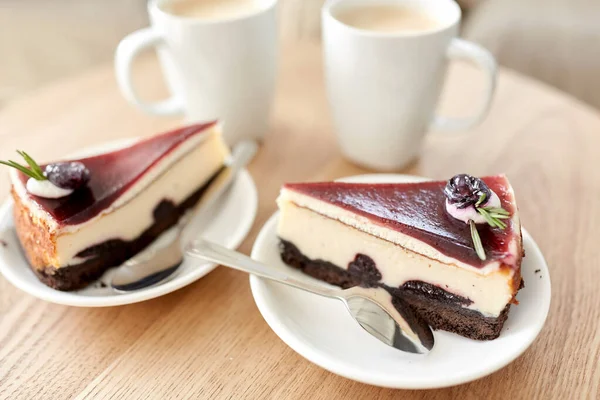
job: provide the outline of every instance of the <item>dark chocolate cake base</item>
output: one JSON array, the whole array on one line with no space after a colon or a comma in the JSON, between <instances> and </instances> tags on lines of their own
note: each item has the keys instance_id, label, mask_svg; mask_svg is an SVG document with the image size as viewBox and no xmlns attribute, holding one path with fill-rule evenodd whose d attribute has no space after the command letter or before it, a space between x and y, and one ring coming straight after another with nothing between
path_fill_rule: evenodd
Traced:
<instances>
[{"instance_id":1,"label":"dark chocolate cake base","mask_svg":"<svg viewBox=\"0 0 600 400\"><path fill-rule=\"evenodd\" d=\"M168 200L162 200L155 208L153 214L155 223L130 242L119 239L112 239L95 245L78 253L76 256L87 260L77 265L59 268L48 267L39 269L33 269L40 280L50 287L63 291L71 291L85 287L99 278L110 268L120 265L137 254L149 245L164 232L176 225L185 212L195 206L199 201L204 193L224 168L220 168L203 186L199 188L180 204L176 205Z\"/></svg>"},{"instance_id":2,"label":"dark chocolate cake base","mask_svg":"<svg viewBox=\"0 0 600 400\"><path fill-rule=\"evenodd\" d=\"M374 262L367 256L358 254L347 270L328 262L321 260L312 260L303 255L295 245L285 240L280 240L280 248L282 260L288 265L301 270L305 273L317 279L345 288L361 285L366 286L380 285L391 293L394 299L401 299L410 306L415 313L434 329L452 332L471 339L480 340L492 340L498 337L508 316L510 305L509 303L497 318L487 317L476 311L466 308L472 300L451 293L437 286L422 281L410 281L397 288L393 288L376 283L381 277Z\"/></svg>"}]
</instances>

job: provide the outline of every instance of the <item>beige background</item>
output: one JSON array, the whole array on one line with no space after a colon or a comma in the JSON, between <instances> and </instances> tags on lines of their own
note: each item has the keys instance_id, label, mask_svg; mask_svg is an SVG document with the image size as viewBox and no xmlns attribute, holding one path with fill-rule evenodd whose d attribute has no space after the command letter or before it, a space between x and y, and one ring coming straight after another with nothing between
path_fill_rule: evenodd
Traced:
<instances>
[{"instance_id":1,"label":"beige background","mask_svg":"<svg viewBox=\"0 0 600 400\"><path fill-rule=\"evenodd\" d=\"M110 62L117 43L126 34L147 25L145 0L0 0L0 106L10 100L56 79L75 75L95 65ZM501 64L555 86L595 106L600 108L600 81L597 74L600 66L600 1L592 0L459 0L465 8L464 37L482 44L493 52ZM319 10L325 0L280 0L281 36L284 40L319 40L320 33Z\"/></svg>"}]
</instances>

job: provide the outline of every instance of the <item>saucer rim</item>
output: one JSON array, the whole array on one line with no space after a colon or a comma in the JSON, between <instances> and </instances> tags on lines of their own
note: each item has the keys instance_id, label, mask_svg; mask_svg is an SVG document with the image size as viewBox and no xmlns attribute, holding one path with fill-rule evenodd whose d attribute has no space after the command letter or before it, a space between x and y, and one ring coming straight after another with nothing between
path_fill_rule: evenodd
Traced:
<instances>
[{"instance_id":1,"label":"saucer rim","mask_svg":"<svg viewBox=\"0 0 600 400\"><path fill-rule=\"evenodd\" d=\"M20 265L13 267L5 259L4 253L0 252L0 274L15 287L29 294L42 300L57 304L79 307L107 307L131 304L159 297L185 287L203 277L216 268L216 264L205 263L196 268L158 285L149 287L139 291L128 293L121 293L111 292L105 295L84 295L76 291L65 292L48 287L40 281L31 270L21 248L4 250L10 252L18 251L23 261ZM236 224L231 224L232 230L227 236L226 248L236 249L246 238L255 222L258 210L258 192L254 181L247 169L241 169L225 196L235 196L234 188L244 193L244 199L237 203L244 204L242 210L245 216ZM69 158L84 154L88 155L120 148L135 142L141 138L124 138L81 149L76 153L66 156ZM14 226L13 208L14 200L9 196L0 207L0 222L3 226L6 222ZM228 211L224 209L212 218L216 218ZM28 268L27 272L17 272L18 268ZM91 283L87 288L95 283Z\"/></svg>"},{"instance_id":2,"label":"saucer rim","mask_svg":"<svg viewBox=\"0 0 600 400\"><path fill-rule=\"evenodd\" d=\"M543 285L547 290L538 305L541 316L537 321L537 326L528 327L535 328L520 347L511 349L504 358L497 361L487 368L472 371L463 375L445 379L415 379L415 377L390 379L386 377L370 375L365 376L363 369L337 360L323 350L315 343L306 343L288 328L276 311L271 309L267 296L268 288L264 279L251 275L250 280L251 291L258 309L267 323L280 339L296 352L311 362L335 374L360 382L383 387L403 389L429 389L449 387L469 382L490 375L511 363L525 352L539 335L547 320L551 299L551 285L549 272L547 264L539 247L528 232L522 227L523 241L529 249L528 254L536 263L535 268L540 269L545 281ZM252 258L259 260L264 252L263 247L269 243L276 231L276 227L279 211L277 211L265 222L258 235L252 250ZM355 182L390 182L423 181L425 178L410 175L394 174L368 174L349 177L341 180Z\"/></svg>"}]
</instances>

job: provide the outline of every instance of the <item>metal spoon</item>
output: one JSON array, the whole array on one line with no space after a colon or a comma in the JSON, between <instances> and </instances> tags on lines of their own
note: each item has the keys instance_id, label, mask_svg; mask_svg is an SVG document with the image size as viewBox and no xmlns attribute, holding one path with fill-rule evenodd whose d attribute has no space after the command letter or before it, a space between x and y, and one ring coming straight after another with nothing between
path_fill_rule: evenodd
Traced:
<instances>
[{"instance_id":1,"label":"metal spoon","mask_svg":"<svg viewBox=\"0 0 600 400\"><path fill-rule=\"evenodd\" d=\"M421 354L427 353L433 347L434 341L430 327L425 323L407 307L400 306L402 313L392 303L392 295L382 287L365 288L357 286L349 289L339 289L312 283L308 281L296 279L288 275L282 270L275 268L271 268L243 254L199 238L185 246L185 254L242 271L312 293L342 301L354 319L369 333L384 343L397 349L407 352Z\"/></svg>"},{"instance_id":2,"label":"metal spoon","mask_svg":"<svg viewBox=\"0 0 600 400\"><path fill-rule=\"evenodd\" d=\"M224 169L216 178L204 194L195 214L191 211L180 220L178 224L163 234L150 246L120 266L116 268L109 279L109 284L116 292L128 292L142 289L157 284L171 276L179 267L183 259L183 254L181 249L182 237L185 228L190 225L194 225L189 231L201 232L202 228L212 216L210 212L222 195L230 186L239 171L247 165L255 155L258 147L254 141L244 141L236 145Z\"/></svg>"}]
</instances>

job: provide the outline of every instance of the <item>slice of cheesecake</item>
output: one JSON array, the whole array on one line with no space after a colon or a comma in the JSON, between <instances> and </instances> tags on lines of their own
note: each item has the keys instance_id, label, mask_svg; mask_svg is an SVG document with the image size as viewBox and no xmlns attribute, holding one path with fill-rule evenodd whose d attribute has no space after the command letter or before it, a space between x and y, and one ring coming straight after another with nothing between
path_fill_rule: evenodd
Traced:
<instances>
[{"instance_id":1,"label":"slice of cheesecake","mask_svg":"<svg viewBox=\"0 0 600 400\"><path fill-rule=\"evenodd\" d=\"M521 285L520 265L523 253L519 217L512 188L505 176L494 176L475 181L487 183L489 197L496 202L494 208L484 207L485 203L476 206L492 211L492 216L501 222L492 227L477 217L476 232L471 231L471 223L451 213L450 201L444 191L449 183L442 181L395 184L366 184L333 182L285 184L277 201L280 211L278 233L281 243L281 255L284 262L316 278L345 288L357 285L386 288L393 296L401 297L433 328L453 332L474 339L484 340L497 338L507 317L510 305L516 303L515 296ZM456 203L462 212L474 207L474 202ZM483 246L478 253L473 242L476 235Z\"/></svg>"},{"instance_id":2,"label":"slice of cheesecake","mask_svg":"<svg viewBox=\"0 0 600 400\"><path fill-rule=\"evenodd\" d=\"M32 269L43 283L60 290L72 290L82 288L100 277L107 269L119 265L146 247L163 232L176 224L181 216L199 202L203 194L222 169L229 151L221 137L219 125L212 122L182 128L139 141L128 147L107 153L70 161L83 165L89 174L89 181L81 188L62 198L45 198L31 193L28 176L16 169L11 170L12 190L16 231Z\"/></svg>"}]
</instances>

